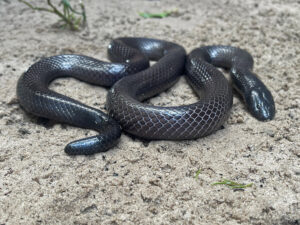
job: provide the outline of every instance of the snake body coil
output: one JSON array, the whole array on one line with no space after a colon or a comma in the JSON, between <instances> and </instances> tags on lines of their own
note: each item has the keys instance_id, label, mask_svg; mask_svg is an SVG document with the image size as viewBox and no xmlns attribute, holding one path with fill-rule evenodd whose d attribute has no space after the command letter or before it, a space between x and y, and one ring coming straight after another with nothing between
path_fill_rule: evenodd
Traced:
<instances>
[{"instance_id":1,"label":"snake body coil","mask_svg":"<svg viewBox=\"0 0 300 225\"><path fill-rule=\"evenodd\" d=\"M115 145L121 133L121 128L134 135L149 139L170 139L174 140L198 138L210 134L219 128L227 118L232 104L232 91L223 75L215 66L222 67L229 70L236 89L242 94L251 113L260 120L273 119L275 112L274 102L270 93L261 81L251 72L253 64L252 57L245 51L237 48L226 46L208 46L196 49L186 57L185 50L179 45L166 41L144 38L120 38L112 41L108 49L109 58L115 63L103 62L90 57L78 55L60 55L46 58L34 64L20 77L17 87L17 95L20 103L25 110L33 114L80 127L98 131L99 135L82 139L68 144L64 150L69 154L91 154L107 150ZM49 83L56 78L68 76L94 84L105 86L113 86L107 95L107 109L110 116L98 110L83 104L73 99L57 93L48 89ZM140 102L165 90L173 85L184 71L190 84L200 97L200 101L194 104L175 107L163 107L151 106ZM149 60L156 60L158 62L149 68Z\"/></svg>"}]
</instances>

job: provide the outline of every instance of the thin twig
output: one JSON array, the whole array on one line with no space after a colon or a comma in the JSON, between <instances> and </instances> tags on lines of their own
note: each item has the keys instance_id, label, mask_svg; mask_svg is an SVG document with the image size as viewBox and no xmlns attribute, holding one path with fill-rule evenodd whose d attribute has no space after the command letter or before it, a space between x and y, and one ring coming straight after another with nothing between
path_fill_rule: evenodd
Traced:
<instances>
[{"instance_id":1,"label":"thin twig","mask_svg":"<svg viewBox=\"0 0 300 225\"><path fill-rule=\"evenodd\" d=\"M68 19L65 15L60 12L51 2L51 0L47 0L48 5L53 9L54 13L55 13L65 21L71 28L71 29L78 30L78 28L74 26L74 24L69 20Z\"/></svg>"},{"instance_id":2,"label":"thin twig","mask_svg":"<svg viewBox=\"0 0 300 225\"><path fill-rule=\"evenodd\" d=\"M62 20L66 24L73 30L79 30L80 23L82 26L87 24L86 23L86 17L84 4L80 1L80 5L82 12L83 13L80 13L74 10L71 6L68 0L62 0L60 5L63 4L63 12L59 11L52 3L51 0L47 0L48 7L49 5L51 9L47 8L40 7L36 7L24 0L19 0L19 2L21 2L25 4L29 7L34 10L44 11L48 12L53 13L59 16ZM73 15L75 14L79 14L82 16L83 20L81 22L81 18L77 18Z\"/></svg>"},{"instance_id":3,"label":"thin twig","mask_svg":"<svg viewBox=\"0 0 300 225\"><path fill-rule=\"evenodd\" d=\"M34 10L45 11L52 13L54 13L54 11L53 10L41 7L36 7L27 2L23 0L19 0L19 2L21 2L25 4L29 7Z\"/></svg>"}]
</instances>

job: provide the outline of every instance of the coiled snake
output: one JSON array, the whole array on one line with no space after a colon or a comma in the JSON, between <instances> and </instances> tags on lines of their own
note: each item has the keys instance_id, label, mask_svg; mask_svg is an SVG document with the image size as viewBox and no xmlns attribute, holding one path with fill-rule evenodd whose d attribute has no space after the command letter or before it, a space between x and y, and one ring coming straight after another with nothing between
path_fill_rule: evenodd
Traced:
<instances>
[{"instance_id":1,"label":"coiled snake","mask_svg":"<svg viewBox=\"0 0 300 225\"><path fill-rule=\"evenodd\" d=\"M111 41L108 50L108 56L113 63L104 62L93 58L81 55L59 55L43 59L32 65L20 78L17 85L17 94L19 102L24 109L32 114L77 126L98 131L99 135L71 142L64 148L67 154L90 154L105 151L116 145L117 141L121 134L121 129L136 136L148 139L166 139L170 140L195 139L209 134L219 129L228 117L232 102L232 90L224 76L216 67L221 67L229 70L234 86L243 97L251 114L260 120L269 120L273 118L275 113L274 101L270 92L252 71L253 59L249 53L238 48L227 46L206 46L195 49L187 57L184 48L174 43L160 40L145 38L119 38ZM48 84L56 78L67 76L73 77L86 82L103 86L112 86L107 97L107 107L108 115L99 110L48 89ZM160 107L145 104L141 102L171 87L183 73L195 91L200 97L199 101L193 104L174 107ZM157 61L153 66L149 67L149 60Z\"/></svg>"}]
</instances>

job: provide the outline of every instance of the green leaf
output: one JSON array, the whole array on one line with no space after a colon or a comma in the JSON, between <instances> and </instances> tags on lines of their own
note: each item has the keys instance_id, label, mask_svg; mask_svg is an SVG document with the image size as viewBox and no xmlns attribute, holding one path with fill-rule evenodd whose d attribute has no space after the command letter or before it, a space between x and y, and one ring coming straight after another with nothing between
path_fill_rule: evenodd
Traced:
<instances>
[{"instance_id":1,"label":"green leaf","mask_svg":"<svg viewBox=\"0 0 300 225\"><path fill-rule=\"evenodd\" d=\"M222 181L218 182L216 182L210 185L225 185L233 189L243 189L245 188L250 187L254 184L253 183L247 184L241 184L230 180L224 179Z\"/></svg>"},{"instance_id":2,"label":"green leaf","mask_svg":"<svg viewBox=\"0 0 300 225\"><path fill-rule=\"evenodd\" d=\"M144 18L164 18L169 16L175 11L165 11L161 13L151 13L143 12L139 13L140 16Z\"/></svg>"},{"instance_id":3,"label":"green leaf","mask_svg":"<svg viewBox=\"0 0 300 225\"><path fill-rule=\"evenodd\" d=\"M202 171L203 170L199 169L196 171L195 178L196 179L198 179L199 175Z\"/></svg>"}]
</instances>

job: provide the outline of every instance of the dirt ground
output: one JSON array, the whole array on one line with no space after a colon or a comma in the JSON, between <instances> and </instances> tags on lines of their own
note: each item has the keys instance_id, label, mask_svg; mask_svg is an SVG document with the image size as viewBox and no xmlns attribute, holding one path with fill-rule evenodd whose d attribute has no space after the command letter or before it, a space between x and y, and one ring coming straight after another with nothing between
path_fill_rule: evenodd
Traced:
<instances>
[{"instance_id":1,"label":"dirt ground","mask_svg":"<svg viewBox=\"0 0 300 225\"><path fill-rule=\"evenodd\" d=\"M16 0L0 0L0 198L0 224L191 224L300 224L300 32L300 2L296 0L232 0L147 1L143 0L89 0L85 1L90 31L73 32L57 28L55 15L33 11ZM146 142L123 134L118 146L107 152L88 157L81 156L71 157L65 154L63 150L66 143L96 132L59 124L32 116L21 109L16 98L16 84L19 77L32 64L42 57L66 53L78 53L106 60L106 49L110 39L121 36L143 36L163 39L179 43L189 51L201 45L222 44L237 46L246 49L253 55L255 62L255 71L271 91L275 99L277 112L274 120L267 122L259 122L248 113L242 101L235 95L230 117L223 129L207 137L192 141L156 141ZM73 79L60 79L51 84L52 89L103 110L107 89L86 84ZM183 77L174 87L149 101L156 105L178 105L194 102L198 100ZM139 16L139 12L158 12L177 9L177 14L163 19L145 19ZM210 184L226 178L244 184L254 183L252 187L236 190L222 185L214 186ZM31 3L43 5L45 1L39 0ZM201 169L199 176L195 178L196 172Z\"/></svg>"}]
</instances>

